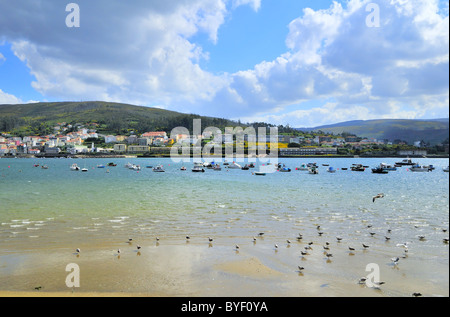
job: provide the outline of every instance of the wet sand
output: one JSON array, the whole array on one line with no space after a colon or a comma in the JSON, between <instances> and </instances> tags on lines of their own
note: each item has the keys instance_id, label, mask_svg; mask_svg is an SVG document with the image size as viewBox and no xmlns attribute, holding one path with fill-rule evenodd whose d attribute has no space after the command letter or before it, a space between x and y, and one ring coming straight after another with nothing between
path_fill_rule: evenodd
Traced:
<instances>
[{"instance_id":1,"label":"wet sand","mask_svg":"<svg viewBox=\"0 0 450 317\"><path fill-rule=\"evenodd\" d=\"M70 248L45 249L4 254L0 254L0 297L7 297L342 297L410 296L418 290L426 296L448 296L448 284L440 284L436 276L430 276L430 284L417 286L414 279L422 259L414 260L414 256L397 268L389 264L391 255L375 251L357 250L354 255L348 253L346 244L332 243L333 258L327 259L318 241L308 256L301 256L300 252L305 246L306 242L295 242L290 245L282 244L275 250L271 240L258 240L256 244L249 241L239 241L241 248L236 251L231 240L208 244L205 239L194 238L192 242L164 241L157 244L151 241L84 246L79 256ZM380 289L373 289L357 284L358 279L366 274L365 266L371 262L379 263L383 280L388 282ZM64 284L68 273L65 266L70 263L76 263L80 268L80 288L69 288ZM306 269L302 272L297 271L299 264ZM135 247L138 242L142 245L140 251ZM116 253L120 247L121 254Z\"/></svg>"}]
</instances>

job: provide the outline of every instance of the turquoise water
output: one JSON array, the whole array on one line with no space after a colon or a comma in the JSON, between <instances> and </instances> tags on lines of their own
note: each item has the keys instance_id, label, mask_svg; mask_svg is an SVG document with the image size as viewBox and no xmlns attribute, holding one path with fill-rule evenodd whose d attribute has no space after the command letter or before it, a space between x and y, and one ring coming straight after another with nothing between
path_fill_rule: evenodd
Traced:
<instances>
[{"instance_id":1,"label":"turquoise water","mask_svg":"<svg viewBox=\"0 0 450 317\"><path fill-rule=\"evenodd\" d=\"M382 162L392 164L401 159L389 158L380 159L368 158L342 159L332 158L296 159L279 159L293 171L289 173L276 173L259 176L252 175L252 170L208 170L204 173L191 173L192 163L175 163L167 159L0 159L0 255L66 248L71 248L75 245L103 244L130 237L152 241L157 235L173 244L184 243L185 235L204 238L210 236L223 245L232 245L236 242L248 241L259 232L265 232L264 241L268 247L296 237L300 232L309 239L334 241L337 235L358 248L363 243L370 244L377 254L389 257L396 252L395 243L410 242L416 259L435 268L434 277L423 274L416 277L415 283L433 281L437 294L448 296L448 246L441 241L448 236L449 212L449 175L441 170L449 164L449 159L418 159L421 165L433 164L437 169L428 173L412 173L405 166L386 175L372 174L369 167L364 173L340 169L358 163L372 167ZM317 162L320 167L318 176L294 169L308 162ZM145 166L163 164L166 173L155 173ZM75 163L90 170L86 173L70 171L70 166ZM124 167L127 162L140 165L142 169L137 172ZM96 168L98 164L106 164L112 161L116 163L117 167ZM336 173L327 173L323 162L337 169ZM383 192L386 196L373 203L372 196ZM388 246L384 237L390 228L392 240ZM49 169L33 168L34 163L47 165ZM324 235L319 237L316 228L320 224ZM426 241L418 241L418 235L426 235ZM181 171L180 166L186 166L188 171ZM368 231L375 232L374 236L369 236Z\"/></svg>"}]
</instances>

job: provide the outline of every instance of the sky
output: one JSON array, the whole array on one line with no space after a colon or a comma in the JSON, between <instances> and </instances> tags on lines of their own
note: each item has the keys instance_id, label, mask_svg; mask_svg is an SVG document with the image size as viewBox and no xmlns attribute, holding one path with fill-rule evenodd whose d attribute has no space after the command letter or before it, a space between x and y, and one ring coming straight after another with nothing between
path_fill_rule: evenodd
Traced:
<instances>
[{"instance_id":1,"label":"sky","mask_svg":"<svg viewBox=\"0 0 450 317\"><path fill-rule=\"evenodd\" d=\"M390 119L426 119L449 118L449 2L440 0L153 0L136 0L129 2L113 0L0 0L0 104L13 104L43 101L83 101L94 100L125 103L251 122L260 121L297 127L311 127L353 120ZM80 11L65 10L69 3L76 3ZM72 22L79 22L79 26L70 28Z\"/></svg>"}]
</instances>

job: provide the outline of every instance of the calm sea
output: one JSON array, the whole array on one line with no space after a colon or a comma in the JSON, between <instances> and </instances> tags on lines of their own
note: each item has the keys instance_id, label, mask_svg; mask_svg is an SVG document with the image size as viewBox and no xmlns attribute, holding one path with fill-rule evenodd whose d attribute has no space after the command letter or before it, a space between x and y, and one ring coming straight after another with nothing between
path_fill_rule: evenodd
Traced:
<instances>
[{"instance_id":1,"label":"calm sea","mask_svg":"<svg viewBox=\"0 0 450 317\"><path fill-rule=\"evenodd\" d=\"M14 265L20 262L19 254L64 249L95 244L106 244L132 237L136 239L152 241L157 236L174 244L183 243L186 235L203 238L211 236L223 246L232 245L236 242L246 243L259 232L264 232L264 243L269 251L276 242L284 248L286 239L296 241L295 237L301 232L306 239L318 244L327 241L335 243L337 235L343 238L338 252L346 253L350 244L360 252L362 243L369 244L375 257L384 266L389 265L390 257L404 254L397 244L407 242L411 252L408 258L422 264L422 270L411 268L415 284L426 284L430 294L448 296L448 246L442 240L448 237L449 215L449 175L441 169L449 165L449 159L416 159L422 165L433 165L437 169L428 173L413 173L406 166L385 175L374 174L369 170L382 162L393 164L401 159L389 158L319 158L301 159L286 158L279 161L293 170L289 173L278 172L261 176L252 175L253 170L228 170L223 166L221 171L208 170L204 173L191 173L192 163L175 163L168 159L0 159L0 261L0 273L8 275L12 261L5 261L15 255ZM319 166L319 174L313 175L295 169L303 163L316 162ZM371 167L362 172L354 172L348 169L355 162ZM75 163L90 170L86 173L70 171L70 166ZM167 172L157 174L147 167L162 164ZM353 273L349 267L343 277L364 275L364 270ZM141 165L140 171L124 168L127 162ZM105 165L113 160L117 167L96 168L100 163ZM328 164L336 169L336 173L328 173L322 164ZM372 202L372 196L383 192L385 197ZM404 295L399 287L392 290L393 295ZM34 164L47 165L48 169L33 166ZM186 171L179 170L181 166L187 166ZM386 242L385 236L391 236L390 242ZM426 237L423 241L419 239L420 234ZM302 248L298 246L295 257ZM346 268L345 260L340 266Z\"/></svg>"}]
</instances>

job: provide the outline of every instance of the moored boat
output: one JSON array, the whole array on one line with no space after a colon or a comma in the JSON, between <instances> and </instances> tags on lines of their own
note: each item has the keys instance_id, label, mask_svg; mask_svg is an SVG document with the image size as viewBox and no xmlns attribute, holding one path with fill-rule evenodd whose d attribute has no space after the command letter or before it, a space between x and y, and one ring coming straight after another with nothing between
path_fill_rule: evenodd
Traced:
<instances>
[{"instance_id":1,"label":"moored boat","mask_svg":"<svg viewBox=\"0 0 450 317\"><path fill-rule=\"evenodd\" d=\"M158 165L153 168L153 172L165 172L165 171L162 165Z\"/></svg>"},{"instance_id":2,"label":"moored boat","mask_svg":"<svg viewBox=\"0 0 450 317\"><path fill-rule=\"evenodd\" d=\"M429 172L433 170L431 169L427 166L413 165L415 166L412 166L409 170L412 172Z\"/></svg>"},{"instance_id":3,"label":"moored boat","mask_svg":"<svg viewBox=\"0 0 450 317\"><path fill-rule=\"evenodd\" d=\"M444 173L445 172L449 172L449 166L445 167L447 168L443 168Z\"/></svg>"},{"instance_id":4,"label":"moored boat","mask_svg":"<svg viewBox=\"0 0 450 317\"><path fill-rule=\"evenodd\" d=\"M381 168L388 171L395 171L398 169L394 166L390 165L386 163L380 163L379 168Z\"/></svg>"},{"instance_id":5,"label":"moored boat","mask_svg":"<svg viewBox=\"0 0 450 317\"><path fill-rule=\"evenodd\" d=\"M413 162L412 161L410 158L408 158L403 160L399 162L394 163L398 166L414 166L418 164Z\"/></svg>"},{"instance_id":6,"label":"moored boat","mask_svg":"<svg viewBox=\"0 0 450 317\"><path fill-rule=\"evenodd\" d=\"M233 164L228 165L228 168L231 169L242 169L242 166L238 164L235 162L231 163Z\"/></svg>"},{"instance_id":7,"label":"moored boat","mask_svg":"<svg viewBox=\"0 0 450 317\"><path fill-rule=\"evenodd\" d=\"M309 175L310 174L318 174L319 172L317 167L316 166L312 166L308 168Z\"/></svg>"},{"instance_id":8,"label":"moored boat","mask_svg":"<svg viewBox=\"0 0 450 317\"><path fill-rule=\"evenodd\" d=\"M337 170L332 167L328 167L327 170L327 172L331 173L335 173L336 171Z\"/></svg>"},{"instance_id":9,"label":"moored boat","mask_svg":"<svg viewBox=\"0 0 450 317\"><path fill-rule=\"evenodd\" d=\"M352 164L351 169L353 171L359 171L363 172L365 171L365 167L361 164Z\"/></svg>"},{"instance_id":10,"label":"moored boat","mask_svg":"<svg viewBox=\"0 0 450 317\"><path fill-rule=\"evenodd\" d=\"M301 167L297 167L296 170L303 171L308 171L308 166L304 163L299 166Z\"/></svg>"},{"instance_id":11,"label":"moored boat","mask_svg":"<svg viewBox=\"0 0 450 317\"><path fill-rule=\"evenodd\" d=\"M389 172L388 170L383 168L380 166L379 166L375 168L372 168L372 173L379 174L388 174Z\"/></svg>"},{"instance_id":12,"label":"moored boat","mask_svg":"<svg viewBox=\"0 0 450 317\"><path fill-rule=\"evenodd\" d=\"M71 164L73 165L69 168L73 171L79 171L82 169L76 164Z\"/></svg>"}]
</instances>

